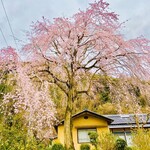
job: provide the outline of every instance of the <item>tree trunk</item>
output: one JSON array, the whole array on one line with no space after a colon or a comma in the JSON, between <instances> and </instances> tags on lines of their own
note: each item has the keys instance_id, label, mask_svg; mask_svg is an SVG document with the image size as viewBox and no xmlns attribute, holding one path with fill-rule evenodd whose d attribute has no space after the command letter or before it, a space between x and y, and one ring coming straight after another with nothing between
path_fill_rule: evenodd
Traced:
<instances>
[{"instance_id":1,"label":"tree trunk","mask_svg":"<svg viewBox=\"0 0 150 150\"><path fill-rule=\"evenodd\" d=\"M64 127L64 143L66 150L75 150L73 141L72 130L72 104L73 102L72 98L73 94L71 90L70 93L68 97L67 105L65 114Z\"/></svg>"}]
</instances>

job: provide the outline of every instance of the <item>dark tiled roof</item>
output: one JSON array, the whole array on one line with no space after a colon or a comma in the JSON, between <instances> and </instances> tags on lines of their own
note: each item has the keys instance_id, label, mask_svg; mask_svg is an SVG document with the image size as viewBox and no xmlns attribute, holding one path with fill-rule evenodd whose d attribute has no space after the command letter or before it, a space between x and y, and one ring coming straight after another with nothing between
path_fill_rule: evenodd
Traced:
<instances>
[{"instance_id":1,"label":"dark tiled roof","mask_svg":"<svg viewBox=\"0 0 150 150\"><path fill-rule=\"evenodd\" d=\"M109 127L111 128L112 126L112 128L114 127L118 128L116 127L135 127L138 122L140 125L144 125L146 127L150 127L150 115L144 114L135 114L137 115L133 114L118 114L116 115L104 115L104 116L109 118L113 120L114 120L110 125Z\"/></svg>"},{"instance_id":2,"label":"dark tiled roof","mask_svg":"<svg viewBox=\"0 0 150 150\"><path fill-rule=\"evenodd\" d=\"M137 127L137 123L138 121L138 123L141 125L145 124L144 125L144 127L150 127L150 115L144 114L121 114L105 115L101 115L92 111L86 110L84 110L72 116L72 119L74 119L84 115L91 115L101 119L103 119L107 121L109 125L109 128L124 128ZM60 121L56 126L56 127L59 126L59 125L64 123L64 120ZM137 120L137 122L136 122L136 118Z\"/></svg>"}]
</instances>

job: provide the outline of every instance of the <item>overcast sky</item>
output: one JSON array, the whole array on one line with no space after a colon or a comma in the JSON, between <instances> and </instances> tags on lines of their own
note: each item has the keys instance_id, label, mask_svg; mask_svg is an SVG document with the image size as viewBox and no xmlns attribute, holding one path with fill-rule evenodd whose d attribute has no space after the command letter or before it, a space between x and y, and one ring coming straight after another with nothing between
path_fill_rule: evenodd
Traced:
<instances>
[{"instance_id":1,"label":"overcast sky","mask_svg":"<svg viewBox=\"0 0 150 150\"><path fill-rule=\"evenodd\" d=\"M25 32L30 30L30 27L31 23L41 19L42 17L43 16L52 20L52 18L64 16L71 16L75 13L80 9L85 9L88 5L89 2L93 2L95 0L3 0L13 31L15 36L20 40L22 40L26 42L25 37ZM105 0L110 3L110 4L109 8L120 16L120 21L124 21L128 20L126 23L126 27L123 32L127 38L134 38L138 36L143 35L148 38L150 39L150 0ZM2 30L4 34L7 41L8 45L15 47L14 40L13 42L12 34L9 28L5 14L2 5L1 1L0 3L0 27ZM1 31L0 33L0 48L6 47L6 44L2 36ZM19 42L17 44L20 48L23 43L24 42Z\"/></svg>"}]
</instances>

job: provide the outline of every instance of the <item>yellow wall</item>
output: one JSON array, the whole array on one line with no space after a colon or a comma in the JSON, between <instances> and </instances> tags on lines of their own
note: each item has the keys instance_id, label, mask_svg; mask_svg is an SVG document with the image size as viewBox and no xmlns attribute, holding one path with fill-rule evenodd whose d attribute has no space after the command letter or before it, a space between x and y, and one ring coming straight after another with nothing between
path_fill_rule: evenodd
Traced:
<instances>
[{"instance_id":1,"label":"yellow wall","mask_svg":"<svg viewBox=\"0 0 150 150\"><path fill-rule=\"evenodd\" d=\"M98 134L102 132L107 132L109 131L108 124L104 119L97 118L92 116L93 115L88 115L88 119L84 119L84 116L80 116L80 117L74 119L73 122L73 130L72 128L73 135L73 139L75 147L76 150L80 150L80 144L78 144L77 137L77 129L82 128L96 128L97 130L97 132ZM58 128L58 139L63 145L64 141L64 127L63 125L59 125Z\"/></svg>"}]
</instances>

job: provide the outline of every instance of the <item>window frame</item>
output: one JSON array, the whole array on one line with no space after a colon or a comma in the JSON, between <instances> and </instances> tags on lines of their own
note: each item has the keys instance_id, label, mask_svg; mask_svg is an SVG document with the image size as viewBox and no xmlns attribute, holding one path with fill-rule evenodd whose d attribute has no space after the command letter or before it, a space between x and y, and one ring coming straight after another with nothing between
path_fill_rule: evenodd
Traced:
<instances>
[{"instance_id":1,"label":"window frame","mask_svg":"<svg viewBox=\"0 0 150 150\"><path fill-rule=\"evenodd\" d=\"M122 129L124 130L115 130L117 131L113 130L112 129L112 133L120 138L125 140L126 141L128 146L131 146L132 145L132 141L128 139L127 135L128 137L130 135L131 137L131 131L129 130ZM125 137L123 138L122 138L118 135L121 134L123 134L121 135Z\"/></svg>"},{"instance_id":2,"label":"window frame","mask_svg":"<svg viewBox=\"0 0 150 150\"><path fill-rule=\"evenodd\" d=\"M97 133L97 128L96 127L92 127L92 128L79 128L77 129L77 142L78 144L83 144L83 143L90 143L90 141L87 141L87 142L84 141L84 142L81 142L79 137L79 132L80 130L89 130L89 132L92 132L92 130ZM91 131L90 131L91 130Z\"/></svg>"}]
</instances>

